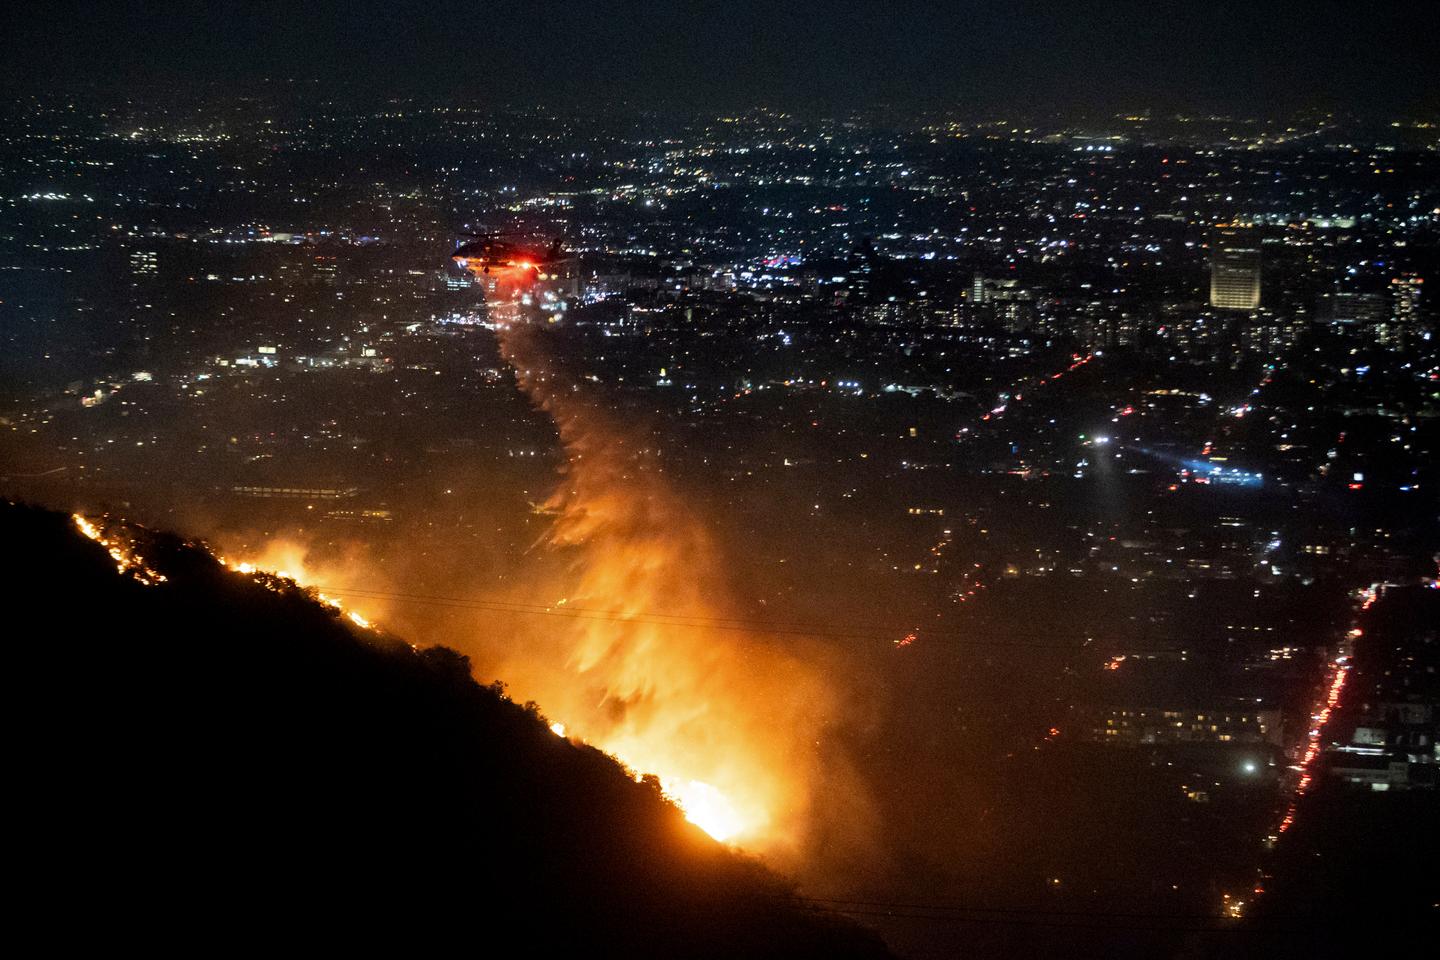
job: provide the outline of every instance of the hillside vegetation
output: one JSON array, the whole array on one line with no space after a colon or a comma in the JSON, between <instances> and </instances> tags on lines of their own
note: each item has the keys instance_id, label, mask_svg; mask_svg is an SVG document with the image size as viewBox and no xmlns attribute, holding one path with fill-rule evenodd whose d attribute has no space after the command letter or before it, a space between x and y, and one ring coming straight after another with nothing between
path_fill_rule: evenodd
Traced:
<instances>
[{"instance_id":1,"label":"hillside vegetation","mask_svg":"<svg viewBox=\"0 0 1440 960\"><path fill-rule=\"evenodd\" d=\"M415 651L406 643L358 630L299 589L273 588L227 571L203 550L164 535L143 535L145 562L167 579L148 587L118 569L103 547L81 536L67 515L0 504L10 668L5 671L15 764L10 780L12 875L24 878L20 914L59 943L85 939L211 947L248 941L279 946L303 938L402 937L412 945L441 940L525 955L883 957L880 941L842 918L812 910L761 865L710 840L662 798L654 782L637 782L606 754L552 735L539 713L473 681L466 659L444 648Z\"/></svg>"}]
</instances>

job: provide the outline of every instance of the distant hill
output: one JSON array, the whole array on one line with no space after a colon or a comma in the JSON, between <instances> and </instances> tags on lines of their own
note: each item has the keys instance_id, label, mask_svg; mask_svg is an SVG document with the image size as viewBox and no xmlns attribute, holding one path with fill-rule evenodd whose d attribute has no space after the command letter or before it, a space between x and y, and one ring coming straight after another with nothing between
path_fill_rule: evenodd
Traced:
<instances>
[{"instance_id":1,"label":"distant hill","mask_svg":"<svg viewBox=\"0 0 1440 960\"><path fill-rule=\"evenodd\" d=\"M401 937L411 948L454 942L480 954L660 957L885 957L877 937L843 919L807 908L778 877L693 828L649 783L637 783L604 753L554 737L538 714L473 681L465 658L445 648L423 650L362 633L298 590L273 590L224 569L205 552L165 535L148 536L142 551L166 582L145 587L60 514L0 503L9 750L7 860L24 889L10 911L56 945L101 942L212 949L240 944L273 948Z\"/></svg>"}]
</instances>

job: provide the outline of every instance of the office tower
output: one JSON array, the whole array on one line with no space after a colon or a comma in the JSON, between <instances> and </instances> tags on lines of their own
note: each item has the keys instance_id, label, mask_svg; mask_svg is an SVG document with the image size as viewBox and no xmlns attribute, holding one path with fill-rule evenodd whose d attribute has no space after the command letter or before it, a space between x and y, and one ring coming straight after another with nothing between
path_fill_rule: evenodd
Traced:
<instances>
[{"instance_id":1,"label":"office tower","mask_svg":"<svg viewBox=\"0 0 1440 960\"><path fill-rule=\"evenodd\" d=\"M1396 326L1402 330L1411 330L1420 324L1420 301L1423 288L1423 278L1413 273L1406 273L1391 279L1392 307L1392 319Z\"/></svg>"},{"instance_id":2,"label":"office tower","mask_svg":"<svg viewBox=\"0 0 1440 960\"><path fill-rule=\"evenodd\" d=\"M1211 239L1211 263L1210 305L1217 309L1254 311L1260 305L1261 271L1261 255L1258 239L1249 228L1224 227L1217 230Z\"/></svg>"}]
</instances>

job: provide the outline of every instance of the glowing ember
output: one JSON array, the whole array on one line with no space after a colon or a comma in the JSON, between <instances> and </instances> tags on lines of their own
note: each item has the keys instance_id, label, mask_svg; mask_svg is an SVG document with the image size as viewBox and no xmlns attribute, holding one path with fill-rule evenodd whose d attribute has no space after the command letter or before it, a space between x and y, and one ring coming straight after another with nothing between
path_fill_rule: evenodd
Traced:
<instances>
[{"instance_id":1,"label":"glowing ember","mask_svg":"<svg viewBox=\"0 0 1440 960\"><path fill-rule=\"evenodd\" d=\"M82 534L105 548L116 565L118 574L128 573L143 585L150 586L167 581L166 577L145 565L143 557L138 554L133 543L126 543L112 537L107 537L100 528L80 514L72 514L72 519Z\"/></svg>"},{"instance_id":2,"label":"glowing ember","mask_svg":"<svg viewBox=\"0 0 1440 960\"><path fill-rule=\"evenodd\" d=\"M248 561L236 561L217 555L216 560L233 572L250 577L266 588L279 591L292 587L309 590L316 600L343 615L355 625L366 630L375 631L379 629L371 618L355 610L347 609L341 601L315 589L316 578L308 570L299 547L283 541L278 541L266 547L264 558L277 559L285 565L273 569Z\"/></svg>"}]
</instances>

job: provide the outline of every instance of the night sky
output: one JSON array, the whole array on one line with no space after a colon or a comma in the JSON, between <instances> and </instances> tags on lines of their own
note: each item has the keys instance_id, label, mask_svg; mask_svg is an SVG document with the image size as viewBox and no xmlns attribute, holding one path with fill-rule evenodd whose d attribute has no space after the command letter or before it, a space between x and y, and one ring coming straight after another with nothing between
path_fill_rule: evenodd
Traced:
<instances>
[{"instance_id":1,"label":"night sky","mask_svg":"<svg viewBox=\"0 0 1440 960\"><path fill-rule=\"evenodd\" d=\"M558 105L612 100L669 107L725 110L754 106L835 109L881 105L952 109L1060 108L1069 110L1202 109L1251 114L1333 106L1382 118L1440 107L1439 40L1434 2L1227 0L1192 2L984 0L800 3L748 0L722 2L427 3L308 0L302 3L12 3L0 16L0 75L14 92L40 89L82 78L136 90L146 81L250 84L265 77L342 80L366 91L409 95L430 90L483 99L520 100Z\"/></svg>"}]
</instances>

